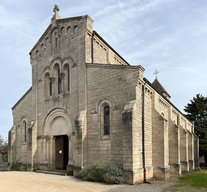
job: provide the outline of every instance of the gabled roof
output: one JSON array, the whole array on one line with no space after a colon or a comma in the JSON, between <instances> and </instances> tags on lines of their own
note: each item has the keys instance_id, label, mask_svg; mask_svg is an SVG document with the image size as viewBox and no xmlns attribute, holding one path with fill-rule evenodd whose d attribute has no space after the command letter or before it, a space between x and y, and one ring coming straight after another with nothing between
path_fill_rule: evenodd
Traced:
<instances>
[{"instance_id":1,"label":"gabled roof","mask_svg":"<svg viewBox=\"0 0 207 192\"><path fill-rule=\"evenodd\" d=\"M156 90L162 94L164 93L168 95L169 99L171 96L169 94L160 83L156 78L152 84L156 89Z\"/></svg>"}]
</instances>

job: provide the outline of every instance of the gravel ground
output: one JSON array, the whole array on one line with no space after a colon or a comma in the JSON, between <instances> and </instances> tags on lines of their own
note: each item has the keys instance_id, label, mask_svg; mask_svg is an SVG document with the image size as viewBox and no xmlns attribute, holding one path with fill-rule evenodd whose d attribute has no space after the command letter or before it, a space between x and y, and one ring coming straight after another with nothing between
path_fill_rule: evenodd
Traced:
<instances>
[{"instance_id":1,"label":"gravel ground","mask_svg":"<svg viewBox=\"0 0 207 192\"><path fill-rule=\"evenodd\" d=\"M112 185L82 181L72 176L62 176L45 174L41 173L29 172L24 172L8 171L6 172L0 172L0 190L6 192L43 192L41 191L48 192L52 191L55 192L65 192L63 191L72 192L83 192L81 191L88 192L160 192L165 189L173 185L177 182L178 178L177 176L172 177L168 182L162 181L154 181L156 180L151 181L151 184L128 185L124 184L120 185Z\"/></svg>"}]
</instances>

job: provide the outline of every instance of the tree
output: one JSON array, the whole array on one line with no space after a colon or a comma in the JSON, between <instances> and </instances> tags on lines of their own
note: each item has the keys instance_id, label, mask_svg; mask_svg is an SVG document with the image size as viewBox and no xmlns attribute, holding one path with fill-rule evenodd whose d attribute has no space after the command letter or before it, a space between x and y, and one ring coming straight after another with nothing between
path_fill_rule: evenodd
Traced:
<instances>
[{"instance_id":1,"label":"tree","mask_svg":"<svg viewBox=\"0 0 207 192\"><path fill-rule=\"evenodd\" d=\"M8 153L8 143L7 138L5 139L3 139L5 138L0 135L0 151Z\"/></svg>"},{"instance_id":2,"label":"tree","mask_svg":"<svg viewBox=\"0 0 207 192\"><path fill-rule=\"evenodd\" d=\"M190 121L194 121L194 130L195 134L199 137L199 152L200 156L204 156L205 160L205 163L207 163L207 98L200 94L197 94L196 97L193 97L193 100L190 100L190 103L188 103L184 110L187 113L186 116Z\"/></svg>"}]
</instances>

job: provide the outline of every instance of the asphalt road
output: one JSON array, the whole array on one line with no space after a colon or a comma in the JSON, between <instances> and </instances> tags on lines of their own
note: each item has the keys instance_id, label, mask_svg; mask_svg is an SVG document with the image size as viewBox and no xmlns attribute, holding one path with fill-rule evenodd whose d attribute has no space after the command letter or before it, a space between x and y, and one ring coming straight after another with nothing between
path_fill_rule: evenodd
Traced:
<instances>
[{"instance_id":1,"label":"asphalt road","mask_svg":"<svg viewBox=\"0 0 207 192\"><path fill-rule=\"evenodd\" d=\"M1 168L0 166L0 172L8 171L7 170L7 168Z\"/></svg>"}]
</instances>

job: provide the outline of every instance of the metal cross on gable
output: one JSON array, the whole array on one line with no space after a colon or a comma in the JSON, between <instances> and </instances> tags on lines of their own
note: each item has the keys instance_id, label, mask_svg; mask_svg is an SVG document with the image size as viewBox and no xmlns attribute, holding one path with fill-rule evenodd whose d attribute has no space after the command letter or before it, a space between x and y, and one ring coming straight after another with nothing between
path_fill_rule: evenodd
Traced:
<instances>
[{"instance_id":1,"label":"metal cross on gable","mask_svg":"<svg viewBox=\"0 0 207 192\"><path fill-rule=\"evenodd\" d=\"M155 74L155 78L157 79L157 75L159 72L158 70L157 72L157 68L153 74Z\"/></svg>"}]
</instances>

